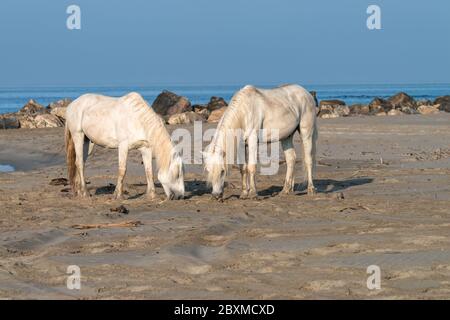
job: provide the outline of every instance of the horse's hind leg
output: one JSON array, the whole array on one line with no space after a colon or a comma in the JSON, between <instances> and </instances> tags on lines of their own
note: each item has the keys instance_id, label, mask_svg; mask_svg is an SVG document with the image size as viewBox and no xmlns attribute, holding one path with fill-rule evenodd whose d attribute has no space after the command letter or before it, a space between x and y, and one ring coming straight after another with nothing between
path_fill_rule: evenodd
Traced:
<instances>
[{"instance_id":1,"label":"horse's hind leg","mask_svg":"<svg viewBox=\"0 0 450 320\"><path fill-rule=\"evenodd\" d=\"M286 172L286 176L284 186L282 192L288 194L294 191L294 168L296 160L296 155L295 150L293 144L293 134L291 136L281 141L282 146L285 156L287 168Z\"/></svg>"},{"instance_id":2,"label":"horse's hind leg","mask_svg":"<svg viewBox=\"0 0 450 320\"><path fill-rule=\"evenodd\" d=\"M313 179L315 163L316 145L316 140L314 126L315 126L314 122L308 125L300 126L300 131L303 143L304 163L304 167L306 175L307 181L307 191L310 196L316 193L316 190L314 186Z\"/></svg>"},{"instance_id":3,"label":"horse's hind leg","mask_svg":"<svg viewBox=\"0 0 450 320\"><path fill-rule=\"evenodd\" d=\"M115 199L122 199L123 197L123 183L126 172L126 168L128 152L128 145L126 144L120 144L118 149L119 159L118 178L117 183L114 194Z\"/></svg>"},{"instance_id":4,"label":"horse's hind leg","mask_svg":"<svg viewBox=\"0 0 450 320\"><path fill-rule=\"evenodd\" d=\"M78 173L77 185L78 189L77 194L83 197L88 197L89 193L87 189L84 175L84 171L85 153L86 149L85 136L83 132L78 132L73 135L73 139L75 147L76 159L76 165ZM86 156L87 158L87 153Z\"/></svg>"},{"instance_id":5,"label":"horse's hind leg","mask_svg":"<svg viewBox=\"0 0 450 320\"><path fill-rule=\"evenodd\" d=\"M140 149L145 169L146 176L147 182L147 190L146 195L150 200L154 200L156 196L155 191L155 187L153 179L152 164L152 151L150 148L144 147Z\"/></svg>"}]
</instances>

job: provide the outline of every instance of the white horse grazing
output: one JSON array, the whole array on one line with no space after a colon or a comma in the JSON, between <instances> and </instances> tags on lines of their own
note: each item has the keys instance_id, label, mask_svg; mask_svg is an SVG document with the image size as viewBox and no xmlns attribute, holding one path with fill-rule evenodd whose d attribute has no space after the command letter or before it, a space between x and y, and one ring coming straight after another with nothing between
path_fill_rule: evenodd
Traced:
<instances>
[{"instance_id":1,"label":"white horse grazing","mask_svg":"<svg viewBox=\"0 0 450 320\"><path fill-rule=\"evenodd\" d=\"M115 191L115 197L120 199L123 195L123 182L126 171L126 166L128 151L134 149L139 149L142 155L147 181L147 196L152 200L155 196L155 189L153 181L152 164L152 156L154 155L159 168L158 177L168 198L171 199L184 197L184 179L182 158L175 150L168 132L162 120L138 93L130 93L122 97L116 98L92 94L82 95L67 107L65 133L66 151L69 180L75 193L84 197L89 195L85 184L84 173L84 163L91 152L93 145L97 145L108 148L118 148L119 160L118 180Z\"/></svg>"},{"instance_id":2,"label":"white horse grazing","mask_svg":"<svg viewBox=\"0 0 450 320\"><path fill-rule=\"evenodd\" d=\"M211 143L204 152L205 166L208 176L207 180L212 185L213 195L217 198L222 197L224 183L227 172L228 163L226 163L227 135L227 130L240 130L247 149L246 155L247 159L239 166L242 177L242 191L241 198L253 197L257 196L255 180L257 158L258 142L267 143L280 141L285 154L287 169L283 192L290 193L294 187L293 171L296 160L296 156L293 144L293 137L296 131L300 133L303 143L304 167L308 185L308 194L315 194L315 188L313 182L313 176L315 168L316 142L317 138L316 115L316 104L312 95L305 89L297 85L287 85L272 89L259 89L252 86L246 86L235 94L220 121ZM279 133L278 138L269 134L273 129Z\"/></svg>"}]
</instances>

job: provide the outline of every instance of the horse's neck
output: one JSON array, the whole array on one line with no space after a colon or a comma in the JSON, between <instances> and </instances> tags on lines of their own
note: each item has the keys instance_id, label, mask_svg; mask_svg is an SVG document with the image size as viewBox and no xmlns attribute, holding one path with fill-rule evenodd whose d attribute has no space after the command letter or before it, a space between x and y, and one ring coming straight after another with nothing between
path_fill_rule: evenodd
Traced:
<instances>
[{"instance_id":1,"label":"horse's neck","mask_svg":"<svg viewBox=\"0 0 450 320\"><path fill-rule=\"evenodd\" d=\"M159 170L167 171L169 169L173 151L174 147L169 135L165 127L161 125L148 130L149 134L149 142L152 152L155 157L157 166Z\"/></svg>"},{"instance_id":2,"label":"horse's neck","mask_svg":"<svg viewBox=\"0 0 450 320\"><path fill-rule=\"evenodd\" d=\"M243 119L241 119L242 115L241 110L238 109L236 105L230 103L229 109L221 120L216 130L216 133L214 141L214 145L218 147L222 150L226 150L227 135L229 132L229 130L240 130L244 129L243 126Z\"/></svg>"}]
</instances>

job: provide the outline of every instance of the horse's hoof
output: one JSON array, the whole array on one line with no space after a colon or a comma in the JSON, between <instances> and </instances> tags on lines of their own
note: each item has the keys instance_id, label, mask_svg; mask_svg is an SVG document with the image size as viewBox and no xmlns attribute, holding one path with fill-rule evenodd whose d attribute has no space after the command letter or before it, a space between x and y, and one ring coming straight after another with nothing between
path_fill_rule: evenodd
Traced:
<instances>
[{"instance_id":1,"label":"horse's hoof","mask_svg":"<svg viewBox=\"0 0 450 320\"><path fill-rule=\"evenodd\" d=\"M252 194L247 197L251 200L260 200L259 196L257 195L259 194Z\"/></svg>"},{"instance_id":2,"label":"horse's hoof","mask_svg":"<svg viewBox=\"0 0 450 320\"><path fill-rule=\"evenodd\" d=\"M87 191L82 191L78 193L78 196L83 199L87 199L91 197L90 193Z\"/></svg>"},{"instance_id":3,"label":"horse's hoof","mask_svg":"<svg viewBox=\"0 0 450 320\"><path fill-rule=\"evenodd\" d=\"M146 196L145 196L147 200L152 201L157 200L156 194L154 193L147 193Z\"/></svg>"},{"instance_id":4,"label":"horse's hoof","mask_svg":"<svg viewBox=\"0 0 450 320\"><path fill-rule=\"evenodd\" d=\"M288 195L292 193L293 193L294 190L290 188L283 188L280 194L281 195Z\"/></svg>"},{"instance_id":5,"label":"horse's hoof","mask_svg":"<svg viewBox=\"0 0 450 320\"><path fill-rule=\"evenodd\" d=\"M239 198L242 200L244 200L248 199L248 193L242 193Z\"/></svg>"},{"instance_id":6,"label":"horse's hoof","mask_svg":"<svg viewBox=\"0 0 450 320\"><path fill-rule=\"evenodd\" d=\"M123 194L114 194L113 199L116 200L124 200Z\"/></svg>"},{"instance_id":7,"label":"horse's hoof","mask_svg":"<svg viewBox=\"0 0 450 320\"><path fill-rule=\"evenodd\" d=\"M313 196L317 194L317 190L313 187L309 187L311 188L308 188L307 194L310 196Z\"/></svg>"}]
</instances>

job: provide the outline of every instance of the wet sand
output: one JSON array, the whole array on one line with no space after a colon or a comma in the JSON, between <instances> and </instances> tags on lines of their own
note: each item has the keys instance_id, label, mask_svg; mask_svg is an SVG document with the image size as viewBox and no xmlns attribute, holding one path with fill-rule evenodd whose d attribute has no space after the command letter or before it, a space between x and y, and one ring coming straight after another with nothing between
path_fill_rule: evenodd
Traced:
<instances>
[{"instance_id":1,"label":"wet sand","mask_svg":"<svg viewBox=\"0 0 450 320\"><path fill-rule=\"evenodd\" d=\"M233 169L223 202L211 200L200 166L188 166L186 175L187 199L169 202L147 201L141 196L145 191L145 176L139 153L131 152L126 180L127 200L113 201L111 184L116 184L117 151L97 148L87 164L86 174L92 199L74 199L64 186L49 185L52 179L65 177L63 129L0 130L0 165L13 165L19 171L0 174L0 298L111 299L137 299L188 298L193 299L278 298L299 299L335 298L450 299L450 113L427 116L362 117L319 120L318 165L316 185L320 193L308 197L300 184L293 195L279 196L286 167L282 165L277 176L258 176L260 200L239 200L239 170ZM141 225L135 227L77 230L73 225L119 223L126 221L140 221ZM381 267L381 290L368 290L366 269L370 264ZM81 290L66 289L68 265L78 265L81 269ZM297 157L296 182L302 182L301 156ZM126 214L109 211L123 204L130 212ZM157 192L162 198L163 190L158 185Z\"/></svg>"}]
</instances>

